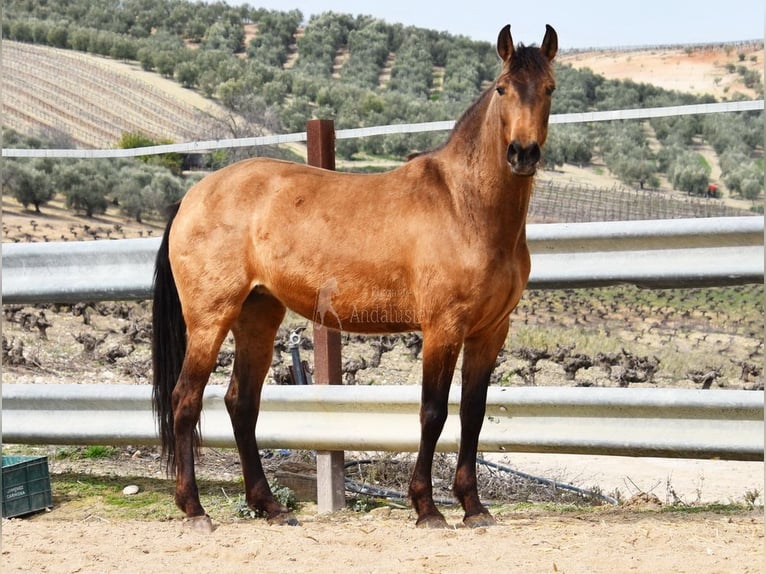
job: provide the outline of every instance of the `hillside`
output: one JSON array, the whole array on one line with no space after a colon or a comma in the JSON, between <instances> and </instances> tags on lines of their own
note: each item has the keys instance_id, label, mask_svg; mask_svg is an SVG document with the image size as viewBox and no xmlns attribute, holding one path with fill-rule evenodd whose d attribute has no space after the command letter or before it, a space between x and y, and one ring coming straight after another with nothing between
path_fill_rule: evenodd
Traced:
<instances>
[{"instance_id":1,"label":"hillside","mask_svg":"<svg viewBox=\"0 0 766 574\"><path fill-rule=\"evenodd\" d=\"M138 65L69 50L9 41L3 41L2 75L5 86L3 108L3 124L22 133L39 131L45 133L59 132L68 135L79 148L112 148L123 132L140 131L158 140L167 139L178 142L207 137L213 119L225 117L226 112L220 104L157 74L142 71Z\"/></svg>"},{"instance_id":2,"label":"hillside","mask_svg":"<svg viewBox=\"0 0 766 574\"><path fill-rule=\"evenodd\" d=\"M631 80L638 83L648 83L665 89L698 95L711 95L718 99L731 99L736 93L751 99L761 97L752 86L748 88L739 67L763 77L763 43L752 42L739 45L713 45L689 47L682 46L618 51L612 50L563 52L559 57L559 61L578 69L587 68L604 77L617 80Z\"/></svg>"},{"instance_id":3,"label":"hillside","mask_svg":"<svg viewBox=\"0 0 766 574\"><path fill-rule=\"evenodd\" d=\"M59 131L69 135L77 146L99 148L112 147L123 131L140 131L156 139L168 139L179 142L206 139L224 123L228 112L218 99L204 97L198 90L185 88L175 81L142 69L138 64L74 51L5 40L1 74L9 88L4 93L3 124L22 133ZM724 99L737 95L749 98L759 97L755 90L744 85L742 74L731 69L739 66L762 75L762 45L748 44L740 47L713 45L692 50L679 47L652 50L565 52L559 55L559 62L577 69L588 69L605 78L651 84L669 90ZM378 74L381 88L388 85L396 53L390 53ZM348 49L339 49L334 61L333 78L339 81L344 66L348 61ZM444 67L433 66L434 93L441 91ZM298 55L296 50L282 67L291 70ZM249 34L253 39L258 34L249 26ZM301 38L304 29L299 29L295 34Z\"/></svg>"}]
</instances>

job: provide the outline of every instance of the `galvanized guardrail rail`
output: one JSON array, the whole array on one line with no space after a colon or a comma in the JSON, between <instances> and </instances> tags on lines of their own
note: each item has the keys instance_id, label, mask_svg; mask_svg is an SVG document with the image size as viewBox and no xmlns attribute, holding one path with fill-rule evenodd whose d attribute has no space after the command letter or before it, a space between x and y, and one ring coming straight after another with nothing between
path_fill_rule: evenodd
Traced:
<instances>
[{"instance_id":1,"label":"galvanized guardrail rail","mask_svg":"<svg viewBox=\"0 0 766 574\"><path fill-rule=\"evenodd\" d=\"M763 393L727 390L570 388L521 387L515 388L490 387L488 395L487 410L478 448L486 452L532 452L577 453L685 458L720 458L734 460L763 460L764 422ZM266 448L412 452L418 450L420 390L419 386L265 386L258 424L259 447ZM3 386L3 441L10 443L41 444L158 444L151 402L151 387L132 385L50 385L18 384ZM235 447L224 399L225 386L209 385L205 393L201 432L206 446ZM442 451L456 451L459 445L459 388L451 389L448 419L437 447Z\"/></svg>"},{"instance_id":2,"label":"galvanized guardrail rail","mask_svg":"<svg viewBox=\"0 0 766 574\"><path fill-rule=\"evenodd\" d=\"M763 282L764 273L764 221L762 216L617 222L556 224L532 224L527 226L527 235L533 260L529 288L568 288L630 283L647 287L706 286ZM5 304L147 299L151 297L154 262L160 238L109 241L2 244L2 299Z\"/></svg>"}]
</instances>

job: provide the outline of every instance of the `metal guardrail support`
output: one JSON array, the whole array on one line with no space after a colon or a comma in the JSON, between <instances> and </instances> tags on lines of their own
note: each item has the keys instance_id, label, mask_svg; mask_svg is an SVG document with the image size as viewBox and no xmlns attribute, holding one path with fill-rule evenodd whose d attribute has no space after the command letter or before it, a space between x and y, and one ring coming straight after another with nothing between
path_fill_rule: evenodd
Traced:
<instances>
[{"instance_id":1,"label":"metal guardrail support","mask_svg":"<svg viewBox=\"0 0 766 574\"><path fill-rule=\"evenodd\" d=\"M527 226L527 235L532 255L532 272L528 286L533 289L586 287L628 283L649 287L707 286L752 283L762 283L764 276L764 220L762 216L694 219L562 224L532 224ZM2 299L5 304L147 299L151 297L155 255L160 243L160 238L107 241L2 244Z\"/></svg>"},{"instance_id":2,"label":"metal guardrail support","mask_svg":"<svg viewBox=\"0 0 766 574\"><path fill-rule=\"evenodd\" d=\"M764 460L764 394L759 392L726 390L574 388L523 387L519 388L490 387L479 449L486 452L536 452L749 460ZM264 448L377 451L417 451L419 439L420 386L265 386L258 424L258 444ZM151 402L151 387L135 385L3 384L3 440L7 443L42 444L158 444ZM202 426L202 439L207 446L233 447L235 443L224 401L225 386L209 385L205 393ZM450 393L449 416L437 448L443 451L457 451L459 444L459 386Z\"/></svg>"}]
</instances>

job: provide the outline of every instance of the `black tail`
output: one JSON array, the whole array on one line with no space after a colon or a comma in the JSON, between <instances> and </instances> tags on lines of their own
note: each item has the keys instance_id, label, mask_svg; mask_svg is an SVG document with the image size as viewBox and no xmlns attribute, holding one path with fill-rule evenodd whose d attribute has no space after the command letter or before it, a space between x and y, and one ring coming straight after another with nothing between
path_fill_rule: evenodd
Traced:
<instances>
[{"instance_id":1,"label":"black tail","mask_svg":"<svg viewBox=\"0 0 766 574\"><path fill-rule=\"evenodd\" d=\"M167 468L171 473L175 468L175 443L172 398L172 394L183 364L186 348L186 328L177 289L169 261L169 235L172 224L178 210L178 204L169 210L169 220L156 259L154 280L152 357L153 363L153 405L158 424L163 456L167 462Z\"/></svg>"}]
</instances>

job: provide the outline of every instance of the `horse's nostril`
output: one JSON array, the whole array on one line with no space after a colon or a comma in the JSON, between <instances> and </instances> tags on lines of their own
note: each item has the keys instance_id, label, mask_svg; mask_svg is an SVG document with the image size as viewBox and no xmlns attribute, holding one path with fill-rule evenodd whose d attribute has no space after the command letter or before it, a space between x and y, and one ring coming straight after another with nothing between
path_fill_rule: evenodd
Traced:
<instances>
[{"instance_id":1,"label":"horse's nostril","mask_svg":"<svg viewBox=\"0 0 766 574\"><path fill-rule=\"evenodd\" d=\"M540 147L536 142L534 142L528 146L526 151L527 159L527 163L536 163L540 160L541 156L541 152Z\"/></svg>"},{"instance_id":2,"label":"horse's nostril","mask_svg":"<svg viewBox=\"0 0 766 574\"><path fill-rule=\"evenodd\" d=\"M513 140L509 145L507 151L507 158L510 163L515 163L525 165L529 165L536 164L541 159L541 150L539 145L536 141L524 146L517 140Z\"/></svg>"}]
</instances>

